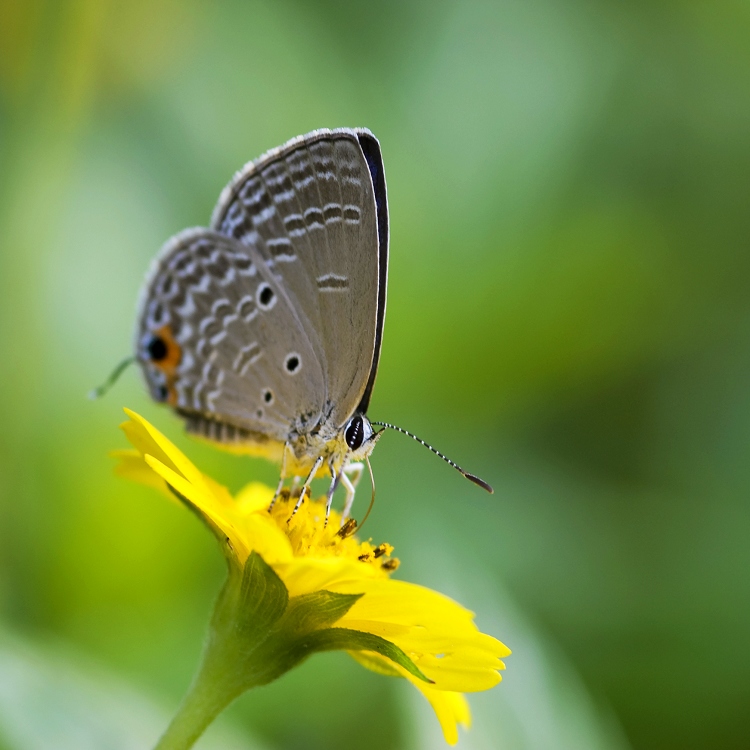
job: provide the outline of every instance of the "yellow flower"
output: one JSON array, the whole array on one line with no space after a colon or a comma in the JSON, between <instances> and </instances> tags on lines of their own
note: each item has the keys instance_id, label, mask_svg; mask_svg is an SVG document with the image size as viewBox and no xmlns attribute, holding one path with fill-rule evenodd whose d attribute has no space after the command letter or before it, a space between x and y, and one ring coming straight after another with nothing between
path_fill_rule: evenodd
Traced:
<instances>
[{"instance_id":1,"label":"yellow flower","mask_svg":"<svg viewBox=\"0 0 750 750\"><path fill-rule=\"evenodd\" d=\"M171 498L176 497L192 507L216 535L232 568L240 570L258 556L284 585L289 605L325 594L329 612L313 627L320 638L317 646L310 648L310 637L305 638L306 656L313 651L344 648L365 667L384 674L404 677L422 692L435 711L449 745L457 743L457 724L469 728L470 711L463 693L487 690L501 681L502 658L511 653L500 641L477 630L472 613L445 596L421 586L390 578L398 563L389 544L373 545L339 529L340 517L333 510L328 526L324 526L325 501L307 500L291 518L293 503L285 491L270 513L268 509L274 492L263 484L251 483L233 497L226 488L200 472L172 443L142 417L126 409L129 420L121 426L135 450L116 452L120 462L116 470L122 475L160 489ZM339 597L343 603L334 612L330 597ZM285 670L262 673L271 680Z\"/></svg>"}]
</instances>

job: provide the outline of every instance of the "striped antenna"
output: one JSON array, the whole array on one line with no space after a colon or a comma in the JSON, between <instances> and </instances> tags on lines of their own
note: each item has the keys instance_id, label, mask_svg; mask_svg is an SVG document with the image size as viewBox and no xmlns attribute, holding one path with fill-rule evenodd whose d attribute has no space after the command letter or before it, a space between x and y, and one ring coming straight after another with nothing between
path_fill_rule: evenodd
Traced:
<instances>
[{"instance_id":1,"label":"striped antenna","mask_svg":"<svg viewBox=\"0 0 750 750\"><path fill-rule=\"evenodd\" d=\"M466 471L449 458L414 434L404 429L389 423L372 421L371 424L385 428L392 429L401 433L415 440L438 456L464 476L468 480L481 487L491 494L495 493L493 488L486 482L480 478Z\"/></svg>"},{"instance_id":2,"label":"striped antenna","mask_svg":"<svg viewBox=\"0 0 750 750\"><path fill-rule=\"evenodd\" d=\"M103 384L89 392L88 396L90 400L95 400L103 396L114 384L119 378L123 371L138 359L134 356L129 356L119 363L108 378Z\"/></svg>"}]
</instances>

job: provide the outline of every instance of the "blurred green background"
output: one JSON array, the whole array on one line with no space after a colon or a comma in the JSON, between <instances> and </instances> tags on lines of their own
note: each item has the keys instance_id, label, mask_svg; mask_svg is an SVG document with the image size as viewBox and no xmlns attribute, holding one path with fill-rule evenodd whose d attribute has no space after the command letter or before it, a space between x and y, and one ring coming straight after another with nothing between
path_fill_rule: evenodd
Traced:
<instances>
[{"instance_id":1,"label":"blurred green background","mask_svg":"<svg viewBox=\"0 0 750 750\"><path fill-rule=\"evenodd\" d=\"M750 740L750 460L750 6L732 0L621 3L614 0L351 1L0 0L0 632L0 748L146 747L155 739L190 681L224 565L213 541L191 516L148 490L114 478L108 450L123 447L121 405L134 407L166 432L204 469L236 489L252 478L275 482L274 466L217 453L185 438L175 417L150 402L134 370L101 402L85 397L129 351L135 299L148 262L171 233L207 222L220 190L240 165L293 136L318 127L369 126L381 141L387 172L392 228L389 304L380 374L369 416L411 428L497 488L488 497L418 446L393 433L384 437L373 458L379 494L367 533L393 543L403 563L398 575L445 591L476 611L478 624L514 649L502 685L472 699L476 727L460 739L462 748L746 748ZM278 682L238 700L215 731L200 746L383 750L443 747L436 721L404 684L365 672L344 655L318 656ZM60 731L39 737L45 721Z\"/></svg>"}]
</instances>

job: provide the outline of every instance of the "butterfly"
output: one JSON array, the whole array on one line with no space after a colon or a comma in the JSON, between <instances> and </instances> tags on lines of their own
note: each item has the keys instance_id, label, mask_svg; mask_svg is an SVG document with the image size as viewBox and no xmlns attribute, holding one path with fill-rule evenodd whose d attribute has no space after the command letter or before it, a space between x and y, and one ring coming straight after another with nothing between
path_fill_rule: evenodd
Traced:
<instances>
[{"instance_id":1,"label":"butterfly","mask_svg":"<svg viewBox=\"0 0 750 750\"><path fill-rule=\"evenodd\" d=\"M275 500L289 477L304 478L295 510L300 506L315 476L329 476L326 523L335 489L341 482L347 491L342 520L349 516L357 483L368 458L386 426L419 438L388 423L373 423L367 417L381 352L386 307L389 231L387 193L380 143L368 129L320 129L295 138L242 167L222 192L207 228L189 228L170 238L151 266L139 299L134 350L152 398L169 405L184 419L188 432L238 452L264 456L282 464ZM491 491L491 487L427 446L473 481Z\"/></svg>"}]
</instances>

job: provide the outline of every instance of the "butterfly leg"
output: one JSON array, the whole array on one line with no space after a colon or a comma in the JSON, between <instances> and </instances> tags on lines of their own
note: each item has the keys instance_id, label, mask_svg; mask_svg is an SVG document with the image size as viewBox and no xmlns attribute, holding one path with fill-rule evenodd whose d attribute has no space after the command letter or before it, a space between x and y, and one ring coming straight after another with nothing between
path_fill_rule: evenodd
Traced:
<instances>
[{"instance_id":1,"label":"butterfly leg","mask_svg":"<svg viewBox=\"0 0 750 750\"><path fill-rule=\"evenodd\" d=\"M341 473L341 480L346 490L346 499L341 519L343 524L348 519L354 499L355 491L364 470L364 465L358 461L345 466Z\"/></svg>"},{"instance_id":2,"label":"butterfly leg","mask_svg":"<svg viewBox=\"0 0 750 750\"><path fill-rule=\"evenodd\" d=\"M281 492L286 476L286 463L287 451L289 447L288 441L284 446L282 457L282 462L279 482L268 509L269 513L272 510Z\"/></svg>"},{"instance_id":3,"label":"butterfly leg","mask_svg":"<svg viewBox=\"0 0 750 750\"><path fill-rule=\"evenodd\" d=\"M299 497L291 515L289 521L293 518L301 505L312 481L323 462L323 457L319 456L316 460L301 489Z\"/></svg>"},{"instance_id":4,"label":"butterfly leg","mask_svg":"<svg viewBox=\"0 0 750 750\"><path fill-rule=\"evenodd\" d=\"M327 527L334 493L341 479L343 472L336 472L332 459L329 463L329 469L332 479L327 495L326 512L325 522L324 526Z\"/></svg>"}]
</instances>

